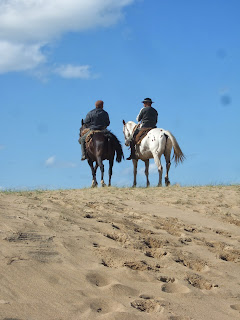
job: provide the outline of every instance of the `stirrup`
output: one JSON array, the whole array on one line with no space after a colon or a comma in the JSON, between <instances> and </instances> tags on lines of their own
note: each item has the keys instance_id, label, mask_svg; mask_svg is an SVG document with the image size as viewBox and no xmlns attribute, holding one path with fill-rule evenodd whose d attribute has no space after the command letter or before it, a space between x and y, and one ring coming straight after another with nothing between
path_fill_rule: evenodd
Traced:
<instances>
[{"instance_id":1,"label":"stirrup","mask_svg":"<svg viewBox=\"0 0 240 320\"><path fill-rule=\"evenodd\" d=\"M136 159L136 156L135 155L131 155L127 158L125 159L128 160Z\"/></svg>"}]
</instances>

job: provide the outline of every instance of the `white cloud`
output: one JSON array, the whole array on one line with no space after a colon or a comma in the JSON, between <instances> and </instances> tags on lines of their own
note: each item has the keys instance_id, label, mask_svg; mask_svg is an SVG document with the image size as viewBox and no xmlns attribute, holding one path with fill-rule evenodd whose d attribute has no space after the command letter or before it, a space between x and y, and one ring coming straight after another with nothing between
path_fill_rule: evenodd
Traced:
<instances>
[{"instance_id":1,"label":"white cloud","mask_svg":"<svg viewBox=\"0 0 240 320\"><path fill-rule=\"evenodd\" d=\"M56 162L56 157L54 156L52 156L48 158L45 162L45 166L50 167L54 166L54 165Z\"/></svg>"},{"instance_id":2,"label":"white cloud","mask_svg":"<svg viewBox=\"0 0 240 320\"><path fill-rule=\"evenodd\" d=\"M35 68L47 60L43 52L43 47L68 32L78 32L97 27L107 27L117 22L122 16L122 9L126 6L131 4L135 0L44 0L0 0L0 54L1 58L0 69L0 73L11 71L29 70ZM79 74L84 71L75 70L75 74L72 70L73 75ZM79 66L80 69L87 66ZM85 72L88 76L88 68ZM66 65L65 67L65 75L66 73ZM68 70L68 74L72 73Z\"/></svg>"},{"instance_id":3,"label":"white cloud","mask_svg":"<svg viewBox=\"0 0 240 320\"><path fill-rule=\"evenodd\" d=\"M79 66L69 64L67 65L63 65L56 68L55 68L53 72L64 78L75 78L88 79L92 76L90 70L90 66L87 65Z\"/></svg>"},{"instance_id":4,"label":"white cloud","mask_svg":"<svg viewBox=\"0 0 240 320\"><path fill-rule=\"evenodd\" d=\"M150 163L149 166L149 174L153 173L157 173L158 172L157 167L155 163ZM145 164L143 168L142 166L138 172L140 175L145 175Z\"/></svg>"},{"instance_id":5,"label":"white cloud","mask_svg":"<svg viewBox=\"0 0 240 320\"><path fill-rule=\"evenodd\" d=\"M40 45L32 45L18 44L12 43L5 41L0 41L0 57L1 55L0 64L0 73L8 72L11 71L15 71L30 70L42 63L46 60L44 56L40 51Z\"/></svg>"},{"instance_id":6,"label":"white cloud","mask_svg":"<svg viewBox=\"0 0 240 320\"><path fill-rule=\"evenodd\" d=\"M149 166L149 173L157 173L158 171L157 167L155 163L151 163Z\"/></svg>"},{"instance_id":7,"label":"white cloud","mask_svg":"<svg viewBox=\"0 0 240 320\"><path fill-rule=\"evenodd\" d=\"M61 162L56 160L56 156L52 156L50 157L45 161L45 165L46 167L57 168L73 168L77 166L75 163L71 162L63 162L65 161Z\"/></svg>"}]
</instances>

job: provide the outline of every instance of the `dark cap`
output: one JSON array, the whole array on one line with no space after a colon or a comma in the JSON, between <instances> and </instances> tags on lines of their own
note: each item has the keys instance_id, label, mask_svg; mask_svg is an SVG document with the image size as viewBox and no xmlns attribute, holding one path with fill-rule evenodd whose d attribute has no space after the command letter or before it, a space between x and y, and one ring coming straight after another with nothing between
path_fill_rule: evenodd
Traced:
<instances>
[{"instance_id":1,"label":"dark cap","mask_svg":"<svg viewBox=\"0 0 240 320\"><path fill-rule=\"evenodd\" d=\"M144 103L154 103L150 98L146 98L141 102Z\"/></svg>"}]
</instances>

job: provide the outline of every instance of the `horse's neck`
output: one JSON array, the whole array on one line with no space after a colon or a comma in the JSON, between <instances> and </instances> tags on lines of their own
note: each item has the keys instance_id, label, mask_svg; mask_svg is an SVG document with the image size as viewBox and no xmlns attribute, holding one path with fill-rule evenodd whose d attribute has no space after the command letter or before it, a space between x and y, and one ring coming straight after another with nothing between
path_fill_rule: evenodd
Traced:
<instances>
[{"instance_id":1,"label":"horse's neck","mask_svg":"<svg viewBox=\"0 0 240 320\"><path fill-rule=\"evenodd\" d=\"M132 135L136 129L137 125L137 124L132 121L129 123L129 131Z\"/></svg>"}]
</instances>

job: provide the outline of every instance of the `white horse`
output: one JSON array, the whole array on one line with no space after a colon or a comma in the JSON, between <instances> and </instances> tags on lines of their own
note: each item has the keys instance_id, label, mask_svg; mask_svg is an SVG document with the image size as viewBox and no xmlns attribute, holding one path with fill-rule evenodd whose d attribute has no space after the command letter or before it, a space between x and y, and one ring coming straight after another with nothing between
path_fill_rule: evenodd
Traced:
<instances>
[{"instance_id":1,"label":"white horse","mask_svg":"<svg viewBox=\"0 0 240 320\"><path fill-rule=\"evenodd\" d=\"M145 173L147 181L147 188L150 184L149 179L148 180L149 172L149 159L154 158L155 163L158 169L159 175L159 179L158 186L162 186L162 176L163 168L161 164L161 157L163 153L166 160L166 169L165 184L167 187L170 183L168 176L169 170L171 165L170 161L172 146L174 150L173 158L176 165L186 159L175 137L169 131L162 129L158 128L154 128L148 132L148 133L143 139L140 144L136 144L136 159L137 160L133 159L134 175L133 187L135 187L137 183L136 181L137 169L138 161L139 159L145 162ZM137 125L132 120L126 123L123 119L123 131L125 139L125 145L128 146L130 145L130 140L132 136Z\"/></svg>"}]
</instances>

